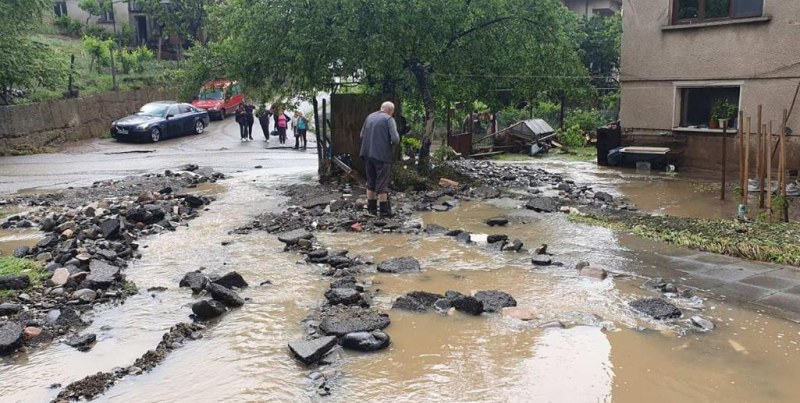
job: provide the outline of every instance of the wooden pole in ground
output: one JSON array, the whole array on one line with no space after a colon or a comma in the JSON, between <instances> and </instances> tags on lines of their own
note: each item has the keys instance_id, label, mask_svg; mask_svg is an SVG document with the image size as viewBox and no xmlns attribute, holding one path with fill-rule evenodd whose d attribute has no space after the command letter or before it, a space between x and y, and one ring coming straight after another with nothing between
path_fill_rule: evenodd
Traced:
<instances>
[{"instance_id":1,"label":"wooden pole in ground","mask_svg":"<svg viewBox=\"0 0 800 403\"><path fill-rule=\"evenodd\" d=\"M321 119L322 123L321 128L321 134L323 142L328 149L329 147L332 156L334 155L334 151L332 145L328 143L327 128L327 102L325 98L323 98L322 103Z\"/></svg>"},{"instance_id":2,"label":"wooden pole in ground","mask_svg":"<svg viewBox=\"0 0 800 403\"><path fill-rule=\"evenodd\" d=\"M320 123L318 107L318 102L315 96L312 100L313 112L314 113L315 137L317 145L317 149L319 166L319 171L321 172L322 163L323 157L323 147L320 134Z\"/></svg>"},{"instance_id":3,"label":"wooden pole in ground","mask_svg":"<svg viewBox=\"0 0 800 403\"><path fill-rule=\"evenodd\" d=\"M766 125L759 124L757 138L756 170L756 175L754 178L755 183L760 187L758 192L759 194L759 208L764 208L765 204L763 187L764 181L764 160L763 156L765 129Z\"/></svg>"},{"instance_id":4,"label":"wooden pole in ground","mask_svg":"<svg viewBox=\"0 0 800 403\"><path fill-rule=\"evenodd\" d=\"M741 110L739 113L738 127L739 147L739 184L741 191L742 200L746 200L747 196L747 190L746 186L747 178L747 173L744 167L744 161L745 157L744 152L744 134L743 113Z\"/></svg>"},{"instance_id":5,"label":"wooden pole in ground","mask_svg":"<svg viewBox=\"0 0 800 403\"><path fill-rule=\"evenodd\" d=\"M747 182L747 178L749 178L749 148L751 128L751 119L749 116L747 119L745 136L744 143L744 166L743 170L745 174L744 186L742 188L742 205L743 203L746 207L748 203Z\"/></svg>"},{"instance_id":6,"label":"wooden pole in ground","mask_svg":"<svg viewBox=\"0 0 800 403\"><path fill-rule=\"evenodd\" d=\"M727 122L723 122L722 129L722 158L721 181L721 200L725 200L726 182L727 158Z\"/></svg>"},{"instance_id":7,"label":"wooden pole in ground","mask_svg":"<svg viewBox=\"0 0 800 403\"><path fill-rule=\"evenodd\" d=\"M782 197L782 219L784 222L788 222L788 202L786 190L786 143L786 127L788 119L788 110L784 109L780 137L780 171L779 175L780 179L779 186L780 186L779 191Z\"/></svg>"},{"instance_id":8,"label":"wooden pole in ground","mask_svg":"<svg viewBox=\"0 0 800 403\"><path fill-rule=\"evenodd\" d=\"M772 135L773 131L772 126L772 121L769 122L768 130L766 134L765 160L766 178L767 188L768 188L766 200L766 206L769 212L770 220L772 219L772 205L771 184L772 162L772 155L771 151L772 143Z\"/></svg>"}]
</instances>

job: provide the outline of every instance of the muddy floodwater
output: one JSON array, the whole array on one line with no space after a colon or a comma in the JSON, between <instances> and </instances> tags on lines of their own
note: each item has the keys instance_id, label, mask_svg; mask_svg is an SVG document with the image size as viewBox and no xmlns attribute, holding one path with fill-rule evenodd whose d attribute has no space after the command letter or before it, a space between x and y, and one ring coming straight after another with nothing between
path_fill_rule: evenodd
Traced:
<instances>
[{"instance_id":1,"label":"muddy floodwater","mask_svg":"<svg viewBox=\"0 0 800 403\"><path fill-rule=\"evenodd\" d=\"M142 290L120 306L96 310L89 332L98 334L98 344L86 354L59 343L3 363L0 372L0 401L21 402L46 401L56 396L51 383L65 384L93 373L127 365L156 344L171 325L188 319L193 295L176 285L185 272L204 266L210 274L235 269L252 285L240 294L250 302L211 324L204 338L175 351L151 373L125 378L96 400L103 402L159 402L418 401L557 402L800 401L800 326L727 302L705 299L702 314L718 326L710 333L693 333L686 324L666 324L644 319L628 309L627 301L656 294L640 287L644 280L639 274L657 271L659 246L617 236L611 230L571 223L565 214L544 215L513 208L513 201L501 199L490 203L465 203L449 212L422 214L420 222L487 234L500 233L522 240L529 249L545 242L564 267L534 268L527 254L492 252L480 244L464 245L444 236L347 234L316 234L326 246L374 257L376 262L399 256L415 256L423 264L421 274L368 274L378 292L374 304L390 314L391 347L372 354L345 352L339 364L325 369L334 380L331 397L317 397L308 370L291 358L286 343L304 335L300 321L321 302L329 283L319 275L323 268L299 263L303 256L284 252L275 236L258 231L245 235L230 235L229 231L252 220L258 213L283 205L275 186L313 178L299 171L276 177L253 172L239 174L212 190L218 198L190 227L142 240L143 258L131 264L126 273ZM480 316L423 314L390 310L392 299L414 290L434 292L500 290L513 294L520 306L534 307L543 319L526 324L488 313ZM630 276L595 280L578 276L571 267L584 260ZM483 224L484 219L504 214L512 220L507 227L492 229ZM535 325L559 319L567 328L540 328ZM161 286L168 290L148 292L148 288ZM686 317L694 312L684 307ZM604 186L615 187L611 179Z\"/></svg>"}]
</instances>

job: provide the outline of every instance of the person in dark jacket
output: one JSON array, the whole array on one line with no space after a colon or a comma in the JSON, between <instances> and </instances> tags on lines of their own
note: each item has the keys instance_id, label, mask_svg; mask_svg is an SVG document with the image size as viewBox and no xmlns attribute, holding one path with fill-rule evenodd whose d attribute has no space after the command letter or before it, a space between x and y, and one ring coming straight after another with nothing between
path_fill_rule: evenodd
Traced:
<instances>
[{"instance_id":1,"label":"person in dark jacket","mask_svg":"<svg viewBox=\"0 0 800 403\"><path fill-rule=\"evenodd\" d=\"M369 115L366 119L362 128L360 136L362 141L359 155L364 159L366 165L368 212L373 215L380 213L380 216L389 217L393 216L388 198L388 188L390 180L392 157L392 146L398 144L400 140L395 121L392 116L394 113L395 107L393 103L387 101L382 104L380 110Z\"/></svg>"},{"instance_id":2,"label":"person in dark jacket","mask_svg":"<svg viewBox=\"0 0 800 403\"><path fill-rule=\"evenodd\" d=\"M264 141L268 143L270 134L269 129L269 125L270 117L272 113L267 109L262 106L258 114L259 123L265 138Z\"/></svg>"},{"instance_id":3,"label":"person in dark jacket","mask_svg":"<svg viewBox=\"0 0 800 403\"><path fill-rule=\"evenodd\" d=\"M247 123L246 112L244 104L239 104L239 105L235 113L235 121L239 124L241 141L243 142L247 141Z\"/></svg>"},{"instance_id":4,"label":"person in dark jacket","mask_svg":"<svg viewBox=\"0 0 800 403\"><path fill-rule=\"evenodd\" d=\"M254 112L255 108L252 101L248 101L245 107L245 120L247 131L247 136L249 142L253 140L252 134L252 130L255 120Z\"/></svg>"}]
</instances>

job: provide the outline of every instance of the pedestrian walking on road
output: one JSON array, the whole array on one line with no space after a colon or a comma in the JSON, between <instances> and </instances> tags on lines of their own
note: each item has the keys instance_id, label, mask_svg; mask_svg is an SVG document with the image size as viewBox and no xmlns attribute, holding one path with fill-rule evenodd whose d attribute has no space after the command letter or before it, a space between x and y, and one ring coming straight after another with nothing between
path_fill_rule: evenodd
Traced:
<instances>
[{"instance_id":1,"label":"pedestrian walking on road","mask_svg":"<svg viewBox=\"0 0 800 403\"><path fill-rule=\"evenodd\" d=\"M247 132L248 142L253 140L252 134L252 130L255 120L254 112L255 108L252 101L248 101L245 107L245 120L247 128Z\"/></svg>"},{"instance_id":2,"label":"pedestrian walking on road","mask_svg":"<svg viewBox=\"0 0 800 403\"><path fill-rule=\"evenodd\" d=\"M302 112L298 110L295 113L295 125L294 123L295 139L296 139L294 149L298 149L300 144L302 144L302 149L306 151L307 141L306 135L308 126L308 121Z\"/></svg>"},{"instance_id":3,"label":"pedestrian walking on road","mask_svg":"<svg viewBox=\"0 0 800 403\"><path fill-rule=\"evenodd\" d=\"M246 111L243 103L239 105L235 113L235 119L239 126L240 130L240 137L242 142L248 141L247 138L247 126L246 115L245 117Z\"/></svg>"},{"instance_id":4,"label":"pedestrian walking on road","mask_svg":"<svg viewBox=\"0 0 800 403\"><path fill-rule=\"evenodd\" d=\"M382 104L380 110L369 115L366 119L362 128L360 136L362 141L360 151L360 155L364 160L366 164L368 212L373 215L379 215L385 217L393 217L388 196L388 188L390 180L392 157L392 146L398 144L400 140L395 121L392 116L394 113L395 107L393 103L387 101Z\"/></svg>"},{"instance_id":5,"label":"pedestrian walking on road","mask_svg":"<svg viewBox=\"0 0 800 403\"><path fill-rule=\"evenodd\" d=\"M270 117L272 113L262 105L257 113L258 118L260 126L264 135L265 139L264 141L268 143L269 141L269 123Z\"/></svg>"},{"instance_id":6,"label":"pedestrian walking on road","mask_svg":"<svg viewBox=\"0 0 800 403\"><path fill-rule=\"evenodd\" d=\"M286 115L283 109L280 109L276 118L276 128L278 132L280 145L284 145L286 142L287 128L290 121L290 116Z\"/></svg>"}]
</instances>

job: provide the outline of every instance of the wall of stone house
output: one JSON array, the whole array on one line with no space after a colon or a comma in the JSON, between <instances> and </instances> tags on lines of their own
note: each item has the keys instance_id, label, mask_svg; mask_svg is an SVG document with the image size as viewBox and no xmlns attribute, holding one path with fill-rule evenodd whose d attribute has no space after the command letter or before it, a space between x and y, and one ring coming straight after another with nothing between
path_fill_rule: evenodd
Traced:
<instances>
[{"instance_id":1,"label":"wall of stone house","mask_svg":"<svg viewBox=\"0 0 800 403\"><path fill-rule=\"evenodd\" d=\"M108 132L112 121L128 115L137 110L145 103L157 100L175 99L175 95L152 89L140 89L131 91L102 93L84 98L59 100L27 105L19 105L0 107L0 155L9 150L22 147L40 147L51 146L67 142L99 137Z\"/></svg>"},{"instance_id":2,"label":"wall of stone house","mask_svg":"<svg viewBox=\"0 0 800 403\"><path fill-rule=\"evenodd\" d=\"M624 145L660 145L684 149L684 168L716 170L721 169L720 134L707 132L672 132L680 121L680 99L678 87L688 82L725 84L741 86L740 107L746 116L752 116L752 131L756 131L755 122L758 104L763 106L763 122L773 121L773 129L777 134L783 110L791 107L800 78L800 40L800 3L780 0L764 0L763 17L746 23L710 26L697 26L687 29L670 29L672 0L656 0L652 1L624 0L621 81L621 121ZM787 142L788 169L800 168L800 138L792 135ZM796 135L800 135L800 99L787 124ZM738 170L738 140L729 147L732 169ZM753 154L750 166L756 161Z\"/></svg>"}]
</instances>

